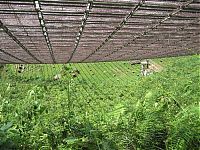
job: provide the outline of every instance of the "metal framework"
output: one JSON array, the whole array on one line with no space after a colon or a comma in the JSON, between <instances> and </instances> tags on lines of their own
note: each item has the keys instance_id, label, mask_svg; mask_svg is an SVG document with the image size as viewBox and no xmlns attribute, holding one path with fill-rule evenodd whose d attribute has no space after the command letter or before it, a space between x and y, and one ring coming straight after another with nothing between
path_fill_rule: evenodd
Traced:
<instances>
[{"instance_id":1,"label":"metal framework","mask_svg":"<svg viewBox=\"0 0 200 150\"><path fill-rule=\"evenodd\" d=\"M66 0L14 0L8 1L0 0L0 63L53 63L95 62L106 61L134 60L150 58L165 57L198 54L200 53L200 0L177 0L179 1L163 0Z\"/></svg>"}]
</instances>

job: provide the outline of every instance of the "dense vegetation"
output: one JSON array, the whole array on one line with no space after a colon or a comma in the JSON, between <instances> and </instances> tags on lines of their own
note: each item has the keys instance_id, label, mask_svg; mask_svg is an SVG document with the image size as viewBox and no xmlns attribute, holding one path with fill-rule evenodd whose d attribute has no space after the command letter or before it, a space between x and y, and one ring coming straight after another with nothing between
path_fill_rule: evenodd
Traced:
<instances>
[{"instance_id":1,"label":"dense vegetation","mask_svg":"<svg viewBox=\"0 0 200 150\"><path fill-rule=\"evenodd\" d=\"M198 150L200 143L200 121L199 119L200 105L198 101L200 96L199 89L199 67L200 65L198 56L191 56L187 57L173 58L154 60L163 65L164 71L145 77L141 77L138 65L131 66L129 63L119 62L107 63L91 64L79 64L51 67L51 72L59 72L59 68L63 69L65 74L64 78L54 81L48 70L44 68L48 65L42 65L38 68L26 71L21 75L17 75L12 66L7 66L6 71L1 71L0 90L0 149L38 149L47 150L51 149L86 150L153 150L161 149L176 150ZM75 68L80 69L80 74L76 78L72 78L69 72ZM43 68L44 72L40 72Z\"/></svg>"}]
</instances>

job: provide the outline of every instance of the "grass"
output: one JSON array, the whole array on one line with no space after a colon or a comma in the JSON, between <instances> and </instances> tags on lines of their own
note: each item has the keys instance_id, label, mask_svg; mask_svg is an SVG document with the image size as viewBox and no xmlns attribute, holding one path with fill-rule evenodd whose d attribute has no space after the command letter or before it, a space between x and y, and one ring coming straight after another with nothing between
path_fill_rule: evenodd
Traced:
<instances>
[{"instance_id":1,"label":"grass","mask_svg":"<svg viewBox=\"0 0 200 150\"><path fill-rule=\"evenodd\" d=\"M154 60L164 67L163 71L144 78L140 74L140 65L131 65L127 62L72 64L64 69L65 75L61 80L54 81L53 76L63 70L63 65L29 65L27 71L19 75L11 64L8 67L8 72L2 76L0 91L0 149L57 149L61 150L67 149L72 150L76 149L89 150L144 150L167 149L188 150L186 149L197 150L200 144L199 115L199 64L199 56L189 56L177 58L169 58ZM76 78L71 78L70 71L75 69L79 69L80 73Z\"/></svg>"}]
</instances>

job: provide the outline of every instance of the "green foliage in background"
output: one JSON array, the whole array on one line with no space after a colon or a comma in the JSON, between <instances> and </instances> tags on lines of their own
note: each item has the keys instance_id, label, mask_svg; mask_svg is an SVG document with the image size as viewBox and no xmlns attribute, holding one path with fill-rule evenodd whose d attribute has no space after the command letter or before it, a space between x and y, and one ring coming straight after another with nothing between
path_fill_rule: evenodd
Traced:
<instances>
[{"instance_id":1,"label":"green foliage in background","mask_svg":"<svg viewBox=\"0 0 200 150\"><path fill-rule=\"evenodd\" d=\"M30 69L21 75L16 75L13 65L7 66L7 79L0 79L0 149L5 150L17 149L66 150L163 150L198 150L200 146L200 108L199 99L200 95L199 91L199 71L200 61L198 56L190 56L186 57L161 59L155 61L163 65L164 70L146 77L140 76L139 65L132 66L128 63L120 62L92 64L84 64L58 65L54 67L46 65L42 65L37 68L37 65L32 65L33 70ZM53 80L53 76L61 72L64 78L58 80ZM74 79L70 74L74 70L79 70L80 74Z\"/></svg>"}]
</instances>

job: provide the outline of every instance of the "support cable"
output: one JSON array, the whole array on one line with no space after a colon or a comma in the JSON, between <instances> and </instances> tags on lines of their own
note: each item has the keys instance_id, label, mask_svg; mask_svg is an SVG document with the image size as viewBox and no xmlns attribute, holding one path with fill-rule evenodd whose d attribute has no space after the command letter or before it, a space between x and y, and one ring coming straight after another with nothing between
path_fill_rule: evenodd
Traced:
<instances>
[{"instance_id":1,"label":"support cable","mask_svg":"<svg viewBox=\"0 0 200 150\"><path fill-rule=\"evenodd\" d=\"M115 28L111 34L97 47L95 51L94 51L90 54L84 59L80 62L84 62L86 60L98 51L111 39L112 39L112 38L118 31L122 29L125 24L126 24L129 19L130 18L134 15L137 10L144 4L145 0L140 0L138 3L131 11L120 23L116 28L115 26Z\"/></svg>"},{"instance_id":2,"label":"support cable","mask_svg":"<svg viewBox=\"0 0 200 150\"><path fill-rule=\"evenodd\" d=\"M142 32L137 36L133 36L133 39L129 42L124 44L119 48L113 51L105 56L103 57L105 58L117 52L125 47L127 47L138 39L148 34L162 24L169 19L173 17L173 16L181 11L193 2L193 0L190 0L186 2L178 7L172 12L166 16L160 21L157 24L153 25L145 30L146 31ZM95 59L95 62L100 60L101 59L97 59L96 61Z\"/></svg>"},{"instance_id":3,"label":"support cable","mask_svg":"<svg viewBox=\"0 0 200 150\"><path fill-rule=\"evenodd\" d=\"M5 54L18 60L23 62L24 63L28 63L26 64L30 63L26 61L21 59L22 58L19 58L9 53L4 50L0 49L0 53L1 52Z\"/></svg>"},{"instance_id":4,"label":"support cable","mask_svg":"<svg viewBox=\"0 0 200 150\"><path fill-rule=\"evenodd\" d=\"M194 46L193 46L189 48L186 48L183 50L183 49L175 51L169 51L171 52L167 51L166 53L160 53L162 54L158 56L155 58L160 58L161 57L162 58L167 57L171 56L170 57L178 56L176 55L180 56L184 54L180 54L180 52L187 52L188 50L189 49L193 49L198 47ZM200 52L200 49L196 49L196 50ZM189 45L191 45L191 43L186 44Z\"/></svg>"},{"instance_id":5,"label":"support cable","mask_svg":"<svg viewBox=\"0 0 200 150\"><path fill-rule=\"evenodd\" d=\"M176 33L184 30L191 25L190 24L189 22L188 24L175 30L173 33ZM155 44L155 43L160 41L162 39L157 38L159 39L157 39L153 42L141 47L142 49L151 45L151 44ZM123 54L117 57L116 57L112 59L117 59L122 57L128 54L132 54L136 52L134 51L140 50L140 47L139 49L132 51L134 52L128 52L130 53ZM200 18L197 18L197 20L195 20L192 24L198 23L200 20L199 21ZM182 41L182 40L187 38L189 37L184 37L182 38L178 41ZM176 40L173 44L173 45L177 45L177 41ZM163 39L167 38L166 34L164 37L163 35ZM169 44L167 43L166 43L167 46ZM164 46L160 47L163 48ZM165 43L163 44L165 45ZM198 33L197 34L198 36Z\"/></svg>"},{"instance_id":6,"label":"support cable","mask_svg":"<svg viewBox=\"0 0 200 150\"><path fill-rule=\"evenodd\" d=\"M28 36L31 42L34 46L37 51L39 52L39 51L36 46L32 39L29 35L29 34L26 30L20 19L16 13L15 12L14 8L12 7L13 6L8 3L9 8L13 10L15 18L16 18L16 21L17 19L20 25L21 25L23 29L26 34L27 38Z\"/></svg>"},{"instance_id":7,"label":"support cable","mask_svg":"<svg viewBox=\"0 0 200 150\"><path fill-rule=\"evenodd\" d=\"M106 81L108 78L110 82L112 79L112 75L111 75L106 72L110 71L110 69L114 67L111 66L110 68L105 64L103 65L102 66L103 62L99 63L94 63L92 64L98 65L97 70L99 70L101 75L101 73L102 73L104 77L103 78L104 80L102 80L108 82Z\"/></svg>"},{"instance_id":8,"label":"support cable","mask_svg":"<svg viewBox=\"0 0 200 150\"><path fill-rule=\"evenodd\" d=\"M101 64L91 63L88 65L88 63L85 63L85 65L89 68L93 67L91 68L93 68L93 71L94 69L97 74L96 76L100 82L101 81L103 80L101 79L105 80L105 76L101 74L104 74L104 70L102 70L102 68L98 66L96 67L94 66L99 65ZM106 73L106 78L111 78L107 75ZM91 74L90 72L89 74Z\"/></svg>"},{"instance_id":9,"label":"support cable","mask_svg":"<svg viewBox=\"0 0 200 150\"><path fill-rule=\"evenodd\" d=\"M98 81L102 81L102 79L104 79L102 75L100 74L103 72L99 72L99 70L95 68L94 63L92 64L84 63L84 66L82 67L87 66L85 68L87 69L85 69L88 74L95 80L96 80L95 77L96 77ZM91 74L90 70L89 72L87 68L94 68L92 69L96 71L94 72L98 74L95 76L91 75Z\"/></svg>"},{"instance_id":10,"label":"support cable","mask_svg":"<svg viewBox=\"0 0 200 150\"><path fill-rule=\"evenodd\" d=\"M89 81L91 84L94 83L94 84L97 84L97 82L96 82L97 80L92 76L91 73L90 73L87 71L86 67L83 66L84 64L83 63L81 64L79 63L76 64L86 78L87 78L88 81ZM91 79L93 79L93 81ZM88 76L88 75L90 75ZM98 79L99 80L99 78ZM84 78L83 79L84 79ZM93 82L94 81L94 82Z\"/></svg>"},{"instance_id":11,"label":"support cable","mask_svg":"<svg viewBox=\"0 0 200 150\"><path fill-rule=\"evenodd\" d=\"M86 93L90 93L85 87L84 85L86 84L81 84L82 81L78 78L80 77L77 77L77 79L80 85L83 85L81 87L83 88ZM94 110L91 106L90 101L88 101L88 97L86 94L86 97L83 93L82 95L85 101L86 99L87 101L87 103L91 108L92 109ZM80 69L80 65L79 68L81 71L81 72L84 71ZM88 86L92 89L92 88L89 84ZM82 80L84 80L84 79L81 75ZM78 68L74 66L76 69ZM91 80L90 83L92 83ZM85 73L84 75L86 76ZM81 63L81 65L82 65L82 64ZM97 88L98 88L98 87L97 86Z\"/></svg>"},{"instance_id":12,"label":"support cable","mask_svg":"<svg viewBox=\"0 0 200 150\"><path fill-rule=\"evenodd\" d=\"M81 26L77 35L76 34L75 46L73 50L71 55L70 56L70 57L67 62L68 64L70 62L74 55L78 47L81 37L83 33L84 27L85 29L86 22L89 16L89 12L91 11L93 3L93 0L90 0L88 3L85 11L84 14L82 21Z\"/></svg>"},{"instance_id":13,"label":"support cable","mask_svg":"<svg viewBox=\"0 0 200 150\"><path fill-rule=\"evenodd\" d=\"M166 52L168 53L164 53L167 51L162 52L164 51L160 52L157 52L156 55L162 54L164 57L164 54L166 54L170 53L168 54L178 52L173 50L178 49L176 48L177 47L173 48L174 49ZM200 34L200 33L195 33L191 36L185 37L178 41L178 42L182 41L182 39L192 38L190 37L195 36ZM191 41L188 42L188 43L180 47L184 47L182 48L186 47L186 46L191 44ZM177 42L174 42L174 44L175 46ZM149 52L146 52L142 54L146 54ZM136 58L138 56L137 54ZM185 48L188 49L190 48ZM177 50L180 51L182 50ZM163 47L162 46L162 48L163 48ZM145 58L144 57L144 59L145 59Z\"/></svg>"},{"instance_id":14,"label":"support cable","mask_svg":"<svg viewBox=\"0 0 200 150\"><path fill-rule=\"evenodd\" d=\"M197 46L194 46L189 48L186 46L190 45L193 45L194 43L194 41L191 42L190 40L187 44L183 43L185 44L181 46L181 48L185 48L185 50L189 51L189 49L192 49L196 47ZM163 54L168 54L180 52L181 52L185 51L181 49L182 50L174 51L174 50L178 48L173 48L173 50L167 51L168 52ZM185 37L187 38L191 38L193 36L200 35L200 33L196 33L191 36ZM183 41L181 40L177 41L179 42ZM157 54L161 54L163 53L159 53Z\"/></svg>"},{"instance_id":15,"label":"support cable","mask_svg":"<svg viewBox=\"0 0 200 150\"><path fill-rule=\"evenodd\" d=\"M5 58L0 58L0 60L4 61L8 63L14 64L17 63L9 60L3 59Z\"/></svg>"},{"instance_id":16,"label":"support cable","mask_svg":"<svg viewBox=\"0 0 200 150\"><path fill-rule=\"evenodd\" d=\"M2 28L4 32L8 34L10 38L11 37L15 42L16 43L25 51L33 58L37 61L41 63L43 63L38 59L24 46L12 33L2 22L0 19L0 28Z\"/></svg>"},{"instance_id":17,"label":"support cable","mask_svg":"<svg viewBox=\"0 0 200 150\"><path fill-rule=\"evenodd\" d=\"M55 56L54 58L54 53L53 51L51 42L49 37L47 28L45 22L42 10L41 5L39 0L34 0L34 3L35 9L37 13L40 25L42 29L43 35L45 38L46 43L49 50L49 52L53 61L53 63L56 63Z\"/></svg>"}]
</instances>

